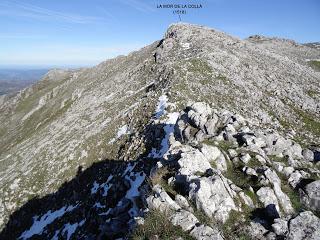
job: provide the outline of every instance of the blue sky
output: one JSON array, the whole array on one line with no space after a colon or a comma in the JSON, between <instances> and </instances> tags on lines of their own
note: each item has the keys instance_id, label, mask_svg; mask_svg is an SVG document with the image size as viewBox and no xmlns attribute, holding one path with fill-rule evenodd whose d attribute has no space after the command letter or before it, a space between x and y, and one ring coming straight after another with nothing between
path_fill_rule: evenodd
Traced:
<instances>
[{"instance_id":1,"label":"blue sky","mask_svg":"<svg viewBox=\"0 0 320 240\"><path fill-rule=\"evenodd\" d=\"M181 21L205 25L212 27L242 38L255 34L260 34L268 36L276 36L293 39L299 42L305 42L320 41L320 0L314 0L178 0L23 0L0 0L0 66L69 66L94 65L106 59L114 57L120 54L125 54L161 38L170 23L177 22L178 16L172 14L172 10L160 10L156 8L157 4L164 3L202 3L203 9L198 10L189 10L187 15L183 16Z\"/></svg>"}]
</instances>

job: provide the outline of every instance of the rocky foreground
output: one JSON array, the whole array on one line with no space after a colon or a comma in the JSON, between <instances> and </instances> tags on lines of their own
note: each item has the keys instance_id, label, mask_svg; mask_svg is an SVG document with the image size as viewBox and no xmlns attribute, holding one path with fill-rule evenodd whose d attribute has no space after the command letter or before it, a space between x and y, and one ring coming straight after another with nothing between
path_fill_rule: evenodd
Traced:
<instances>
[{"instance_id":1,"label":"rocky foreground","mask_svg":"<svg viewBox=\"0 0 320 240\"><path fill-rule=\"evenodd\" d=\"M74 182L66 184L60 191L45 199L36 200L16 213L2 233L3 239L12 239L47 238L54 239L105 238L109 239L124 238L144 239L149 238L162 239L163 237L143 229L151 214L165 214L167 221L178 228L169 239L178 239L182 233L194 239L320 239L320 221L319 217L320 203L320 149L303 149L300 145L272 130L252 130L250 122L241 116L226 110L222 112L212 108L208 104L200 102L189 105L181 112L172 112L176 107L168 102L164 94L159 100L157 110L150 124L147 134L152 135L159 144L153 147L147 156L129 163L106 162L104 167L94 167L79 173ZM58 207L57 210L42 211ZM157 217L152 221L160 221Z\"/></svg>"},{"instance_id":2,"label":"rocky foreground","mask_svg":"<svg viewBox=\"0 0 320 240\"><path fill-rule=\"evenodd\" d=\"M43 80L13 97L4 96L0 100L0 120L4 123L0 127L0 175L2 195L0 200L1 226L0 239L320 239L320 76L318 69L320 50L313 46L301 45L290 40L255 36L242 40L208 28L189 24L175 24L169 28L163 39L126 57L120 57L101 64L94 68L65 71L56 70L49 72Z\"/></svg>"}]
</instances>

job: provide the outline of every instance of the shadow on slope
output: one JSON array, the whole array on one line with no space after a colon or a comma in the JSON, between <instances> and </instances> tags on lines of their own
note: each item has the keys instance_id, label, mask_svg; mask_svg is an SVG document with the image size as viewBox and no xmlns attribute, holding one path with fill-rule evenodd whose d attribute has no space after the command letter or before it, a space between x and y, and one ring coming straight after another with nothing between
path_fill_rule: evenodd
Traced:
<instances>
[{"instance_id":1,"label":"shadow on slope","mask_svg":"<svg viewBox=\"0 0 320 240\"><path fill-rule=\"evenodd\" d=\"M141 159L140 160L127 162L111 160L106 160L95 163L90 167L83 171L80 165L76 177L62 185L57 192L45 196L40 198L34 198L30 200L18 210L12 213L8 222L0 234L0 239L101 239L113 239L125 236L130 229L134 217L141 215L144 208L143 197L138 196L138 190L143 193L147 191L146 177L149 173L154 161Z\"/></svg>"}]
</instances>

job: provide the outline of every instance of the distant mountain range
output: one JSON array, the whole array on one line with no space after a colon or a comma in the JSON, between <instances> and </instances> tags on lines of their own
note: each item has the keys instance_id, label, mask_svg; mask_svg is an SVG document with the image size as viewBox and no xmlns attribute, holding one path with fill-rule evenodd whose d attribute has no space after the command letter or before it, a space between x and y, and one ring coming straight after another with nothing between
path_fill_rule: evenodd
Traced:
<instances>
[{"instance_id":1,"label":"distant mountain range","mask_svg":"<svg viewBox=\"0 0 320 240\"><path fill-rule=\"evenodd\" d=\"M1 69L0 67L0 95L14 93L24 88L41 79L45 73L46 74L49 70L50 69Z\"/></svg>"},{"instance_id":2,"label":"distant mountain range","mask_svg":"<svg viewBox=\"0 0 320 240\"><path fill-rule=\"evenodd\" d=\"M320 42L314 42L310 43L306 43L303 45L311 47L318 49L320 49Z\"/></svg>"}]
</instances>

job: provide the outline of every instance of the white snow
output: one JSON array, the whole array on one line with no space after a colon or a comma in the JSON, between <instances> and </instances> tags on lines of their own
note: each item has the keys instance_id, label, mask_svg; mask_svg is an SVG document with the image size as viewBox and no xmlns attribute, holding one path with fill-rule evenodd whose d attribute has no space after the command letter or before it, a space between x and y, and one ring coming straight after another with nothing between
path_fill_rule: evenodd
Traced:
<instances>
[{"instance_id":1,"label":"white snow","mask_svg":"<svg viewBox=\"0 0 320 240\"><path fill-rule=\"evenodd\" d=\"M62 216L67 212L69 212L76 208L78 206L69 206L67 207L65 206L60 209L53 212L50 210L40 218L41 217L36 216L32 219L34 219L34 222L30 229L23 232L19 238L20 239L27 239L33 236L34 235L41 234L46 226L50 224L56 220L56 219L61 217Z\"/></svg>"},{"instance_id":2,"label":"white snow","mask_svg":"<svg viewBox=\"0 0 320 240\"><path fill-rule=\"evenodd\" d=\"M170 133L171 135L174 131L174 126L179 116L179 113L177 112L172 112L174 113L169 113L168 116L167 120L164 122L165 126L164 125L165 137L162 139L160 151L154 148L153 148L150 154L149 153L149 157L160 158L162 158L164 155L169 149L169 143Z\"/></svg>"},{"instance_id":3,"label":"white snow","mask_svg":"<svg viewBox=\"0 0 320 240\"><path fill-rule=\"evenodd\" d=\"M122 177L126 175L127 173L132 171L136 165L136 163L128 163L126 169L125 168L123 175L122 173Z\"/></svg>"},{"instance_id":4,"label":"white snow","mask_svg":"<svg viewBox=\"0 0 320 240\"><path fill-rule=\"evenodd\" d=\"M133 207L129 210L129 214L133 217L138 216L138 207L136 206L135 199L136 197L140 196L139 188L144 181L146 176L145 173L141 172L131 172L130 175L126 176L125 178L130 181L130 188L127 192L125 198L126 198L132 201L133 205Z\"/></svg>"},{"instance_id":5,"label":"white snow","mask_svg":"<svg viewBox=\"0 0 320 240\"><path fill-rule=\"evenodd\" d=\"M135 173L133 171L130 175L131 177L127 176L126 175L126 179L130 181L130 188L127 192L125 197L129 199L133 199L135 197L140 196L139 188L145 179L145 175L143 172L139 172ZM131 179L132 176L134 180Z\"/></svg>"},{"instance_id":6,"label":"white snow","mask_svg":"<svg viewBox=\"0 0 320 240\"><path fill-rule=\"evenodd\" d=\"M67 232L67 240L69 240L72 235L80 225L81 227L85 222L85 220L80 221L82 222L72 224L68 223L64 225L64 230L63 228L62 234L66 234L64 233Z\"/></svg>"},{"instance_id":7,"label":"white snow","mask_svg":"<svg viewBox=\"0 0 320 240\"><path fill-rule=\"evenodd\" d=\"M106 210L108 211L98 214L101 216L106 216L110 213L111 209Z\"/></svg>"},{"instance_id":8,"label":"white snow","mask_svg":"<svg viewBox=\"0 0 320 240\"><path fill-rule=\"evenodd\" d=\"M56 232L55 230L55 235L53 236L51 240L59 240L58 235L60 231L61 230L57 230Z\"/></svg>"},{"instance_id":9,"label":"white snow","mask_svg":"<svg viewBox=\"0 0 320 240\"><path fill-rule=\"evenodd\" d=\"M88 157L88 152L86 150L82 150L81 153L80 159Z\"/></svg>"},{"instance_id":10,"label":"white snow","mask_svg":"<svg viewBox=\"0 0 320 240\"><path fill-rule=\"evenodd\" d=\"M123 126L119 128L117 134L117 138L119 138L124 135L128 133L129 131L128 130L128 126L127 125L123 125Z\"/></svg>"},{"instance_id":11,"label":"white snow","mask_svg":"<svg viewBox=\"0 0 320 240\"><path fill-rule=\"evenodd\" d=\"M112 144L118 139L122 136L126 134L129 134L130 133L129 129L127 125L125 125L121 126L118 130L117 135L116 137L111 139L108 143L108 144Z\"/></svg>"},{"instance_id":12,"label":"white snow","mask_svg":"<svg viewBox=\"0 0 320 240\"><path fill-rule=\"evenodd\" d=\"M182 48L183 48L187 50L188 49L190 49L190 46L191 44L187 42L185 43L183 43L181 44Z\"/></svg>"},{"instance_id":13,"label":"white snow","mask_svg":"<svg viewBox=\"0 0 320 240\"><path fill-rule=\"evenodd\" d=\"M100 186L96 181L93 183L93 187L91 189L91 194L93 194L97 193L98 190Z\"/></svg>"},{"instance_id":14,"label":"white snow","mask_svg":"<svg viewBox=\"0 0 320 240\"><path fill-rule=\"evenodd\" d=\"M71 224L69 223L65 224L63 229L62 229L62 233L61 230L61 229L60 229L56 231L55 230L55 234L52 239L53 240L57 240L59 239L58 235L61 232L62 234L63 236L66 232L67 234L67 240L69 240L74 233L78 227L83 225L84 224L86 220L85 219L81 221L82 222Z\"/></svg>"},{"instance_id":15,"label":"white snow","mask_svg":"<svg viewBox=\"0 0 320 240\"><path fill-rule=\"evenodd\" d=\"M106 206L107 205L103 205L99 202L96 202L93 207L98 208L105 208Z\"/></svg>"},{"instance_id":16,"label":"white snow","mask_svg":"<svg viewBox=\"0 0 320 240\"><path fill-rule=\"evenodd\" d=\"M12 184L11 184L9 188L12 190L14 190L19 187L19 182L22 180L20 178L16 178Z\"/></svg>"},{"instance_id":17,"label":"white snow","mask_svg":"<svg viewBox=\"0 0 320 240\"><path fill-rule=\"evenodd\" d=\"M166 124L172 125L176 125L175 124L179 116L179 113L177 112L172 112L174 113L169 113L168 116L168 121L167 119ZM172 130L171 132L173 132Z\"/></svg>"},{"instance_id":18,"label":"white snow","mask_svg":"<svg viewBox=\"0 0 320 240\"><path fill-rule=\"evenodd\" d=\"M105 183L104 183L100 185L95 181L93 184L93 187L91 189L91 194L96 194L99 188L103 188L104 190L103 194L101 195L106 196L107 196L107 193L110 188L112 185L113 184L109 184L109 183L113 177L113 175L110 175Z\"/></svg>"},{"instance_id":19,"label":"white snow","mask_svg":"<svg viewBox=\"0 0 320 240\"><path fill-rule=\"evenodd\" d=\"M159 101L156 108L156 115L155 115L157 119L161 117L164 113L165 115L165 110L167 106L168 98L166 95L162 95L159 97Z\"/></svg>"},{"instance_id":20,"label":"white snow","mask_svg":"<svg viewBox=\"0 0 320 240\"><path fill-rule=\"evenodd\" d=\"M106 197L108 193L108 191L112 186L114 184L110 184L106 183L107 184L103 184L103 186L102 186L104 190L103 194L101 195L105 197Z\"/></svg>"}]
</instances>

